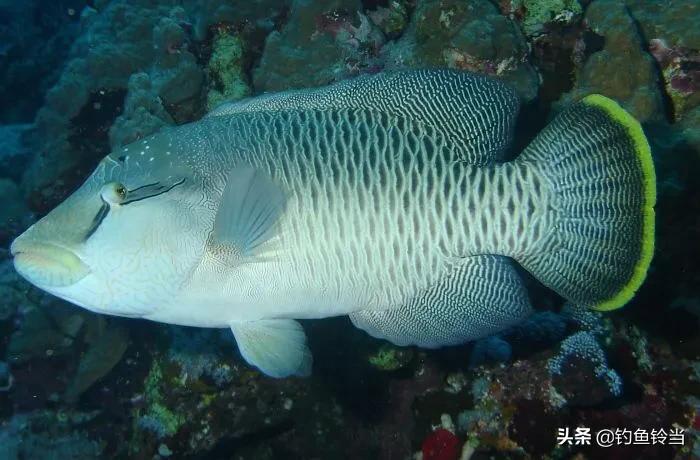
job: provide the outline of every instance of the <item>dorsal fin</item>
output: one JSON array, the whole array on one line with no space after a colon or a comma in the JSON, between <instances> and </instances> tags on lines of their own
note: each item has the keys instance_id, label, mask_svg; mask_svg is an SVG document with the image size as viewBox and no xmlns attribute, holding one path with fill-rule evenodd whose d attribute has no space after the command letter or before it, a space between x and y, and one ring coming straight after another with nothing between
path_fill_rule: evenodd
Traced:
<instances>
[{"instance_id":1,"label":"dorsal fin","mask_svg":"<svg viewBox=\"0 0 700 460\"><path fill-rule=\"evenodd\" d=\"M483 165L501 159L510 142L519 107L519 100L515 92L499 81L475 74L444 69L389 72L361 76L324 87L289 91L269 94L221 105L212 111L208 116L222 116L248 112L315 109L370 109L422 122L436 130L459 148L466 162L476 165Z\"/></svg>"}]
</instances>

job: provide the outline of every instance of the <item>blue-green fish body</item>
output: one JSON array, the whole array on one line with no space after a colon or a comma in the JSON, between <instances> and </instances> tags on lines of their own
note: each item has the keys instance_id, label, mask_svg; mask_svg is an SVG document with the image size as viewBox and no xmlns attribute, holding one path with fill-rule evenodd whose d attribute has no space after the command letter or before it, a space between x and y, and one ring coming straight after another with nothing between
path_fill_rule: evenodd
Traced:
<instances>
[{"instance_id":1,"label":"blue-green fish body","mask_svg":"<svg viewBox=\"0 0 700 460\"><path fill-rule=\"evenodd\" d=\"M653 241L654 177L648 147L638 124L612 101L593 95L560 115L514 162L499 162L508 145L518 106L516 95L498 82L469 74L447 71L413 71L362 77L325 88L274 94L222 106L198 122L164 131L109 154L79 191L13 243L16 269L36 285L91 310L200 327L231 327L244 357L270 375L308 374L312 359L297 319L349 315L356 326L397 344L433 347L464 342L502 330L526 317L531 310L524 285L513 265L517 262L568 300L607 310L625 303L641 283L649 263Z\"/></svg>"}]
</instances>

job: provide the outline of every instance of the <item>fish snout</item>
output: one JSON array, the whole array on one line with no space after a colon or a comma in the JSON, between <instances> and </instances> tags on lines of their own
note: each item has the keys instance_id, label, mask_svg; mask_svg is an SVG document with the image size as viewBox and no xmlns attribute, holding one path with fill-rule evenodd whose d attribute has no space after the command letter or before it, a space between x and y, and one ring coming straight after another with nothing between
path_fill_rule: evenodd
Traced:
<instances>
[{"instance_id":1,"label":"fish snout","mask_svg":"<svg viewBox=\"0 0 700 460\"><path fill-rule=\"evenodd\" d=\"M14 266L18 273L32 283L42 288L65 287L77 283L90 273L90 269L73 251L52 243L36 241L23 235L21 235L11 243L10 251L14 258Z\"/></svg>"}]
</instances>

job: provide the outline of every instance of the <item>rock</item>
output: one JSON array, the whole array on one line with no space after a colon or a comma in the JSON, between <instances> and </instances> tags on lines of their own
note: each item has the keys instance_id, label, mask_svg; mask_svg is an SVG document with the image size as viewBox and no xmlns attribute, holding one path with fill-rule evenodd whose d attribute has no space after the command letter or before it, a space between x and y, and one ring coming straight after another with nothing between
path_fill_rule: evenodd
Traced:
<instances>
[{"instance_id":1,"label":"rock","mask_svg":"<svg viewBox=\"0 0 700 460\"><path fill-rule=\"evenodd\" d=\"M555 25L567 25L575 22L582 12L582 8L578 0L511 0L509 8L512 13L522 11L522 24L523 30L528 37L536 37Z\"/></svg>"},{"instance_id":2,"label":"rock","mask_svg":"<svg viewBox=\"0 0 700 460\"><path fill-rule=\"evenodd\" d=\"M0 284L0 321L4 321L13 317L20 306L28 302L25 295L12 286L4 284Z\"/></svg>"},{"instance_id":3,"label":"rock","mask_svg":"<svg viewBox=\"0 0 700 460\"><path fill-rule=\"evenodd\" d=\"M466 70L493 76L511 83L525 100L533 100L538 92L539 78L535 70L527 61L528 47L516 24L510 19L500 14L499 10L488 0L464 2L456 0L424 0L418 2L410 26L397 42L387 44L382 52L389 68L420 67L446 67Z\"/></svg>"},{"instance_id":4,"label":"rock","mask_svg":"<svg viewBox=\"0 0 700 460\"><path fill-rule=\"evenodd\" d=\"M104 457L105 444L91 439L81 430L69 424L61 423L55 415L47 411L37 411L32 413L15 415L5 422L0 430L0 457L4 460L17 460L31 458L50 460L70 459L75 460L91 460Z\"/></svg>"},{"instance_id":5,"label":"rock","mask_svg":"<svg viewBox=\"0 0 700 460\"><path fill-rule=\"evenodd\" d=\"M12 388L14 379L10 371L9 365L6 362L0 361L0 392L8 391Z\"/></svg>"},{"instance_id":6,"label":"rock","mask_svg":"<svg viewBox=\"0 0 700 460\"><path fill-rule=\"evenodd\" d=\"M0 179L0 194L3 203L0 209L0 245L5 246L9 246L10 242L32 223L33 217L20 195L19 189L15 183L8 179Z\"/></svg>"},{"instance_id":7,"label":"rock","mask_svg":"<svg viewBox=\"0 0 700 460\"><path fill-rule=\"evenodd\" d=\"M335 0L328 2L320 2L308 0L294 0L286 25L279 32L275 31L268 36L259 66L254 70L253 81L256 92L280 91L285 89L325 85L379 65L377 58L378 51L383 43L383 35L369 19L361 13L362 7L360 0Z\"/></svg>"},{"instance_id":8,"label":"rock","mask_svg":"<svg viewBox=\"0 0 700 460\"><path fill-rule=\"evenodd\" d=\"M388 2L388 7L379 6L374 10L368 11L368 16L381 30L388 39L392 40L398 38L404 31L408 25L410 20L409 9L409 2L405 0L393 0Z\"/></svg>"},{"instance_id":9,"label":"rock","mask_svg":"<svg viewBox=\"0 0 700 460\"><path fill-rule=\"evenodd\" d=\"M695 0L678 0L671 2L660 2L653 0L625 0L625 3L644 39L644 46L656 59L661 71L665 89L669 97L673 112L673 118L677 121L683 118L685 114L700 106L700 44L700 32L696 25L700 7Z\"/></svg>"},{"instance_id":10,"label":"rock","mask_svg":"<svg viewBox=\"0 0 700 460\"><path fill-rule=\"evenodd\" d=\"M168 112L164 108L161 100L157 95L153 88L150 77L147 73L141 72L132 75L129 79L128 90L123 113L116 119L109 132L110 144L114 148L126 145L156 132L163 127L173 125L174 121Z\"/></svg>"},{"instance_id":11,"label":"rock","mask_svg":"<svg viewBox=\"0 0 700 460\"><path fill-rule=\"evenodd\" d=\"M106 375L118 364L127 348L129 341L128 331L117 324L108 324L101 334L93 340L85 354L81 357L77 371L65 392L65 399L69 402L75 402L81 394Z\"/></svg>"},{"instance_id":12,"label":"rock","mask_svg":"<svg viewBox=\"0 0 700 460\"><path fill-rule=\"evenodd\" d=\"M636 24L622 0L599 0L592 3L586 11L585 20L594 33L604 38L604 45L603 49L591 55L578 71L573 91L564 96L562 105L566 105L591 93L599 93L614 99L641 122L664 119L664 109L660 92L657 70L653 59L644 49L644 45Z\"/></svg>"},{"instance_id":13,"label":"rock","mask_svg":"<svg viewBox=\"0 0 700 460\"><path fill-rule=\"evenodd\" d=\"M20 312L23 317L19 328L11 336L7 351L7 359L14 364L22 363L35 358L44 358L60 354L69 350L84 322L83 316L72 307L60 307L55 305L49 310L29 303L22 306Z\"/></svg>"},{"instance_id":14,"label":"rock","mask_svg":"<svg viewBox=\"0 0 700 460\"><path fill-rule=\"evenodd\" d=\"M649 50L656 60L662 72L662 76L666 93L669 97L672 107L674 121L679 121L689 112L700 106L700 50L669 45L665 39L652 39L649 44Z\"/></svg>"},{"instance_id":15,"label":"rock","mask_svg":"<svg viewBox=\"0 0 700 460\"><path fill-rule=\"evenodd\" d=\"M12 125L0 125L0 170L2 174L14 180L19 180L24 169L31 159L31 151L25 143L24 138L33 126L29 124L14 124Z\"/></svg>"}]
</instances>

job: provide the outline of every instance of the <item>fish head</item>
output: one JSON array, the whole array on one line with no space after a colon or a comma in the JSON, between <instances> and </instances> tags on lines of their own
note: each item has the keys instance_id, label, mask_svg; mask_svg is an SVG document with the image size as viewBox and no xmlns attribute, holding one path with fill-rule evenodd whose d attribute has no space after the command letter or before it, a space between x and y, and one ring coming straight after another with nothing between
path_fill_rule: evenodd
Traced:
<instances>
[{"instance_id":1,"label":"fish head","mask_svg":"<svg viewBox=\"0 0 700 460\"><path fill-rule=\"evenodd\" d=\"M13 241L11 248L16 270L31 283L52 294L92 311L123 316L139 317L148 315L172 298L196 264L206 237L207 216L202 216L202 190L189 167L174 152L170 153L168 142L152 138L126 147L105 157L79 189Z\"/></svg>"}]
</instances>

